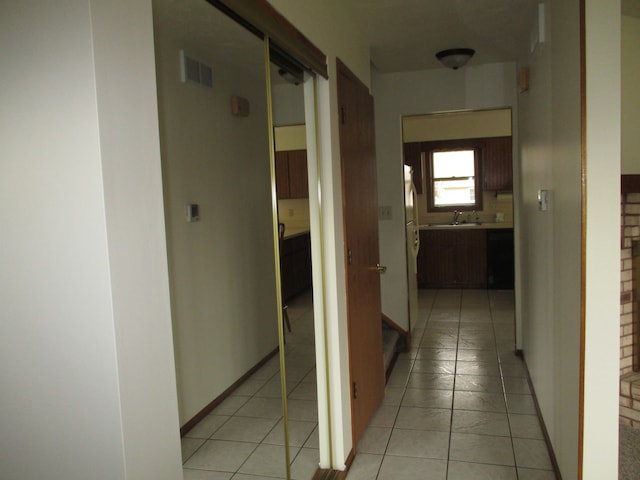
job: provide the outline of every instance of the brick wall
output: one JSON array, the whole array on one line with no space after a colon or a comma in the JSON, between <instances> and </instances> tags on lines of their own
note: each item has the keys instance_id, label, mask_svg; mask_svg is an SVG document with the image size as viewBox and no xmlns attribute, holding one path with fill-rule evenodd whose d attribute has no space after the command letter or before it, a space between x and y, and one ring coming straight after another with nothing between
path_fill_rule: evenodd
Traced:
<instances>
[{"instance_id":1,"label":"brick wall","mask_svg":"<svg viewBox=\"0 0 640 480\"><path fill-rule=\"evenodd\" d=\"M638 312L636 290L640 284L640 271L633 266L640 264L640 193L630 193L622 196L621 239L621 256L620 339L620 422L640 428L640 372L633 372L640 367L636 359L638 354L634 349L634 344L637 340L638 333L636 324ZM635 348L640 348L637 344Z\"/></svg>"},{"instance_id":2,"label":"brick wall","mask_svg":"<svg viewBox=\"0 0 640 480\"><path fill-rule=\"evenodd\" d=\"M620 326L620 375L634 371L634 357L633 346L635 334L634 318L636 314L634 306L635 300L633 274L633 242L640 239L640 194L634 193L622 196L621 243L621 296L620 305L621 309Z\"/></svg>"}]
</instances>

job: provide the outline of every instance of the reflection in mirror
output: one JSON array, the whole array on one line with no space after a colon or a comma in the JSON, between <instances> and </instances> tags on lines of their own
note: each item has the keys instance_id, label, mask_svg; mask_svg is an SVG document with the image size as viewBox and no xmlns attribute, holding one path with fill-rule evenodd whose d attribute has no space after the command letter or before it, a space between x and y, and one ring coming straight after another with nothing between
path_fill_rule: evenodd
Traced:
<instances>
[{"instance_id":1,"label":"reflection in mirror","mask_svg":"<svg viewBox=\"0 0 640 480\"><path fill-rule=\"evenodd\" d=\"M276 245L272 207L265 43L203 0L153 0L160 132L174 343L185 478L227 478L246 475L286 479L287 469L281 388L278 331L280 321L276 285Z\"/></svg>"},{"instance_id":2,"label":"reflection in mirror","mask_svg":"<svg viewBox=\"0 0 640 480\"><path fill-rule=\"evenodd\" d=\"M276 186L278 202L278 217L282 235L280 253L282 293L285 312L284 330L286 340L285 353L288 417L287 423L292 465L293 478L311 479L317 470L319 462L318 429L318 415L313 300L312 291L309 199L303 77L303 73L276 64L279 60L272 50L271 78L272 106L272 116L274 125L276 170Z\"/></svg>"}]
</instances>

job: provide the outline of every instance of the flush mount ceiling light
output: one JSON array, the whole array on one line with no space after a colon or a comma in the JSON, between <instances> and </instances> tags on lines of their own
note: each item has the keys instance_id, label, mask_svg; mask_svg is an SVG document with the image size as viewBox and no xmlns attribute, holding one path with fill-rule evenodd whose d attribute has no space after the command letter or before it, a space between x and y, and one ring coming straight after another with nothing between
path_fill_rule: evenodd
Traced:
<instances>
[{"instance_id":1,"label":"flush mount ceiling light","mask_svg":"<svg viewBox=\"0 0 640 480\"><path fill-rule=\"evenodd\" d=\"M475 53L475 50L468 48L455 48L441 51L436 53L436 58L446 67L456 70L461 67L464 66Z\"/></svg>"}]
</instances>

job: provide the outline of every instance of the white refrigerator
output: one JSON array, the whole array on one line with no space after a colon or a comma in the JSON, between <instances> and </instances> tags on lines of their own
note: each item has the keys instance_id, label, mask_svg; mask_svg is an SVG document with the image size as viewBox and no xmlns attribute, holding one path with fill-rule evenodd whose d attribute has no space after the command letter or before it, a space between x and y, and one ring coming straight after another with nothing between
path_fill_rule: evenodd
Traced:
<instances>
[{"instance_id":1,"label":"white refrigerator","mask_svg":"<svg viewBox=\"0 0 640 480\"><path fill-rule=\"evenodd\" d=\"M406 236L407 277L409 308L409 332L416 322L418 313L418 296L417 273L417 257L420 246L419 227L417 204L417 194L413 180L413 171L412 167L405 165L404 170L405 214Z\"/></svg>"}]
</instances>

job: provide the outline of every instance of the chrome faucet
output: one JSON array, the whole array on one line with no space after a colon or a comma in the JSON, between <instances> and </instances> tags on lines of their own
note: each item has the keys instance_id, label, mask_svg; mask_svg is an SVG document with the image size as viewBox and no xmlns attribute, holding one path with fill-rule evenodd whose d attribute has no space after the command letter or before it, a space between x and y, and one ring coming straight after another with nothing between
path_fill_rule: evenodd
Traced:
<instances>
[{"instance_id":1,"label":"chrome faucet","mask_svg":"<svg viewBox=\"0 0 640 480\"><path fill-rule=\"evenodd\" d=\"M458 222L460 215L461 217L462 212L457 210L454 210L453 215L452 225L458 225L459 222Z\"/></svg>"}]
</instances>

